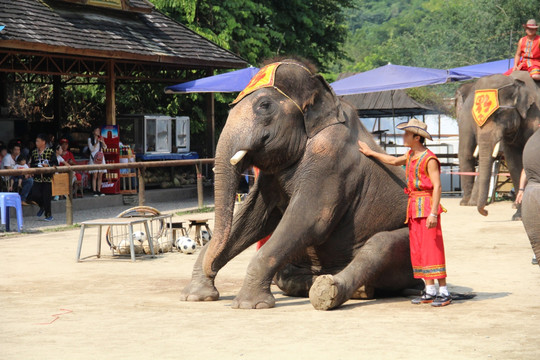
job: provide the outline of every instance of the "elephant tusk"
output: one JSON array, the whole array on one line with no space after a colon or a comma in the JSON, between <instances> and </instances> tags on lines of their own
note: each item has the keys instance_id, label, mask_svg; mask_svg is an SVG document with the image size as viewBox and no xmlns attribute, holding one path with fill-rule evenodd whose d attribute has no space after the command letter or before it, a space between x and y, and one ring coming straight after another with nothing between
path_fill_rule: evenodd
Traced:
<instances>
[{"instance_id":1,"label":"elephant tusk","mask_svg":"<svg viewBox=\"0 0 540 360\"><path fill-rule=\"evenodd\" d=\"M473 157L477 158L479 154L479 146L477 145L474 151L473 156Z\"/></svg>"},{"instance_id":2,"label":"elephant tusk","mask_svg":"<svg viewBox=\"0 0 540 360\"><path fill-rule=\"evenodd\" d=\"M235 165L242 160L242 159L247 153L247 151L245 150L241 150L237 152L230 160L231 165Z\"/></svg>"},{"instance_id":3,"label":"elephant tusk","mask_svg":"<svg viewBox=\"0 0 540 360\"><path fill-rule=\"evenodd\" d=\"M500 145L500 141L499 143L498 141L494 148L492 155L493 158L496 158L499 152Z\"/></svg>"}]
</instances>

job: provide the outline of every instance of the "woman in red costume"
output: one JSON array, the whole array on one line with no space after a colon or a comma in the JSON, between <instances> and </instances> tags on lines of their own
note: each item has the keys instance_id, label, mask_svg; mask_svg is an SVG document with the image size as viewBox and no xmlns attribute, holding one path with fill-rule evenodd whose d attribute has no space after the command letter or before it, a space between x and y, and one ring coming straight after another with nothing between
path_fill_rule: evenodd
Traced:
<instances>
[{"instance_id":1,"label":"woman in red costume","mask_svg":"<svg viewBox=\"0 0 540 360\"><path fill-rule=\"evenodd\" d=\"M514 71L522 70L524 71L528 71L531 77L535 80L540 80L540 37L537 33L538 26L533 18L523 25L527 35L519 40L516 53L514 59L514 67L506 72L505 75L508 75Z\"/></svg>"},{"instance_id":2,"label":"woman in red costume","mask_svg":"<svg viewBox=\"0 0 540 360\"><path fill-rule=\"evenodd\" d=\"M366 143L358 141L360 151L367 156L373 157L384 163L392 165L406 165L407 187L405 191L409 196L406 219L409 229L411 261L413 268L414 277L423 279L426 285L423 295L411 301L415 304L430 303L434 306L445 306L451 303L452 298L448 291L446 283L446 269L444 247L440 221L440 214L445 211L440 204L441 193L440 170L440 164L435 154L424 146L425 138L432 139L431 135L427 132L427 125L413 117L409 122L398 124L397 128L405 131L403 144L411 149L404 155L397 157L372 151ZM438 294L434 280L438 280L439 290Z\"/></svg>"}]
</instances>

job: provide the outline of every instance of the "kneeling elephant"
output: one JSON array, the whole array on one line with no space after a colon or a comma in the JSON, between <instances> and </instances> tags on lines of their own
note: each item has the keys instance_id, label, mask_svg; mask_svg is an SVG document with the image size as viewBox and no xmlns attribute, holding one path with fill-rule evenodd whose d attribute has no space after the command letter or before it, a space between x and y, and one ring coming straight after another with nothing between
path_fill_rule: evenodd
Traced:
<instances>
[{"instance_id":1,"label":"kneeling elephant","mask_svg":"<svg viewBox=\"0 0 540 360\"><path fill-rule=\"evenodd\" d=\"M360 287L391 292L422 287L421 281L413 278L409 249L408 231L405 225L407 198L403 191L405 175L401 168L386 166L362 155L358 150L357 141L361 140L382 151L374 142L371 135L362 125L354 109L339 100L325 80L309 64L289 59L273 63L261 69L235 101L217 145L215 161L215 222L214 237L202 250L194 266L191 283L183 290L181 299L189 301L217 300L220 294L213 284L216 274L228 261L259 240L271 234L269 240L255 255L249 264L243 285L232 304L232 308L267 308L275 306L275 299L270 290L272 279L285 294L293 296L308 296L315 309L331 309L339 306L352 297ZM240 209L234 214L235 195L241 173L251 166L259 168L260 174Z\"/></svg>"}]
</instances>

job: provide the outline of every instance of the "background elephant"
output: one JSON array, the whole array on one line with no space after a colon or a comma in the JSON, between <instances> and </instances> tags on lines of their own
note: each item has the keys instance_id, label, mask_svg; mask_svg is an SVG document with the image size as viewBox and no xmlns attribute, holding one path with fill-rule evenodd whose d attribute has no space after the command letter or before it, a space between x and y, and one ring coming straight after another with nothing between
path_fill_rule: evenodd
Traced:
<instances>
[{"instance_id":1,"label":"background elephant","mask_svg":"<svg viewBox=\"0 0 540 360\"><path fill-rule=\"evenodd\" d=\"M413 279L409 252L408 231L404 224L406 213L407 198L403 191L405 175L399 167L387 167L359 153L357 143L359 139L378 149L370 134L360 122L354 108L341 103L325 80L310 66L294 60L284 60L275 70L273 86L259 88L246 96L231 110L217 146L215 161L215 224L214 237L202 250L194 266L191 283L182 291L181 299L191 301L216 300L220 295L214 285L215 275L227 262L260 239L270 234L270 239L255 255L248 267L244 284L232 304L232 308L267 308L276 305L270 290L272 279L287 294L293 296L308 296L316 309L331 309L350 299L360 287L390 291L423 286L421 281ZM241 173L252 164L262 171L241 207L233 216L235 193ZM265 78L263 68L253 79Z\"/></svg>"},{"instance_id":2,"label":"background elephant","mask_svg":"<svg viewBox=\"0 0 540 360\"><path fill-rule=\"evenodd\" d=\"M527 185L524 192L522 202L522 220L533 250L537 260L540 260L540 129L537 129L535 133L529 139L524 149L523 156L523 162L525 171L527 178Z\"/></svg>"},{"instance_id":3,"label":"background elephant","mask_svg":"<svg viewBox=\"0 0 540 360\"><path fill-rule=\"evenodd\" d=\"M462 178L462 184L464 192L463 203L475 204L482 215L489 214L485 208L487 201L491 171L494 159L492 155L497 144L500 143L500 147L504 154L509 171L515 188L519 187L519 178L522 168L522 153L526 142L540 122L540 89L527 72L517 71L508 76L502 75L493 75L481 78L469 88L464 88L463 92L466 96L458 112L460 144L459 151L460 171L474 171L474 164L475 160L472 154L477 144L479 149L479 159L477 183L478 195L476 199L471 194L472 180ZM483 89L498 89L499 101L500 108L493 113L481 127L477 125L472 116L472 109L474 105L474 92ZM520 217L519 211L513 217Z\"/></svg>"}]
</instances>

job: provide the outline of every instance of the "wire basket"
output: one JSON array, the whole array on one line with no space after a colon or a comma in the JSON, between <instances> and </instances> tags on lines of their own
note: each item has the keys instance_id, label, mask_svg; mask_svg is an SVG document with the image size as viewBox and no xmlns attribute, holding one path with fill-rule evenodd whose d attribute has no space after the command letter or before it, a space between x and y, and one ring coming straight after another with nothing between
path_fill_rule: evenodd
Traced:
<instances>
[{"instance_id":1,"label":"wire basket","mask_svg":"<svg viewBox=\"0 0 540 360\"><path fill-rule=\"evenodd\" d=\"M150 243L151 240L155 254L168 252L172 250L172 238L165 219L152 219L148 222L149 234L146 234L146 230L144 224L135 224L133 228L133 241L135 254L151 254ZM130 255L129 226L123 226L109 226L106 233L106 240L114 255L115 253L119 255ZM136 217L147 217L151 218L162 214L157 209L146 206L137 206L120 213L117 217L123 218Z\"/></svg>"}]
</instances>

